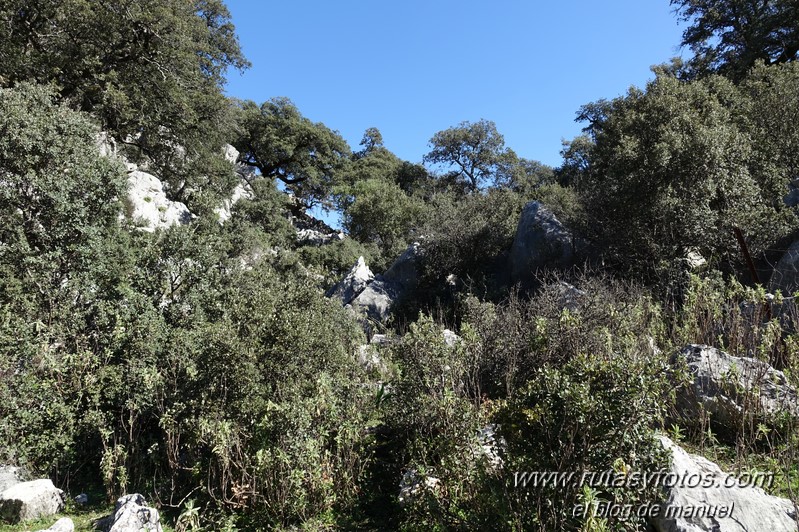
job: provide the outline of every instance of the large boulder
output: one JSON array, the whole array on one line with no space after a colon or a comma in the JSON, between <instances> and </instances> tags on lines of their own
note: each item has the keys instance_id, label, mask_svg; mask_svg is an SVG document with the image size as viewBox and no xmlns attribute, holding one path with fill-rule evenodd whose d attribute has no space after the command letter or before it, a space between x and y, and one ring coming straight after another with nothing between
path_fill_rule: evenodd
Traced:
<instances>
[{"instance_id":1,"label":"large boulder","mask_svg":"<svg viewBox=\"0 0 799 532\"><path fill-rule=\"evenodd\" d=\"M152 232L158 229L167 228L174 225L186 224L190 222L194 216L183 203L169 200L164 192L162 182L156 177L139 169L128 173L128 193L125 204L128 217L141 224L141 229Z\"/></svg>"},{"instance_id":2,"label":"large boulder","mask_svg":"<svg viewBox=\"0 0 799 532\"><path fill-rule=\"evenodd\" d=\"M0 466L0 493L15 485L25 481L24 474L21 468L6 465L4 466Z\"/></svg>"},{"instance_id":3,"label":"large boulder","mask_svg":"<svg viewBox=\"0 0 799 532\"><path fill-rule=\"evenodd\" d=\"M350 301L349 305L355 311L377 321L384 321L388 318L392 306L398 301L406 297L416 289L418 282L418 268L422 253L419 243L413 243L398 257L389 269L381 275L377 275L359 294Z\"/></svg>"},{"instance_id":4,"label":"large boulder","mask_svg":"<svg viewBox=\"0 0 799 532\"><path fill-rule=\"evenodd\" d=\"M65 505L64 492L53 485L52 481L48 479L42 479L16 484L0 493L0 517L4 520L14 523L22 521L33 520L54 515L63 509Z\"/></svg>"},{"instance_id":5,"label":"large boulder","mask_svg":"<svg viewBox=\"0 0 799 532\"><path fill-rule=\"evenodd\" d=\"M509 257L509 267L512 283L519 283L523 286L530 287L535 284L535 276L538 271L550 269L565 269L574 265L575 257L572 234L556 217L556 216L539 202L535 201L527 204L522 211Z\"/></svg>"},{"instance_id":6,"label":"large boulder","mask_svg":"<svg viewBox=\"0 0 799 532\"><path fill-rule=\"evenodd\" d=\"M658 532L745 532L749 531L788 532L797 532L796 509L791 501L769 495L760 487L753 484L767 484L768 477L751 476L749 483L743 477L738 479L724 472L714 463L700 456L688 453L665 436L660 436L661 444L672 453L672 463L669 476L663 479L666 492L665 501L657 507L657 511L650 514L652 527Z\"/></svg>"},{"instance_id":7,"label":"large boulder","mask_svg":"<svg viewBox=\"0 0 799 532\"><path fill-rule=\"evenodd\" d=\"M770 291L774 292L779 289L784 295L788 296L799 290L799 239L791 245L778 262L771 276L769 286Z\"/></svg>"},{"instance_id":8,"label":"large boulder","mask_svg":"<svg viewBox=\"0 0 799 532\"><path fill-rule=\"evenodd\" d=\"M328 291L327 297L336 298L341 300L343 305L347 305L356 297L373 281L375 276L366 264L363 256L360 256L356 263L342 280Z\"/></svg>"},{"instance_id":9,"label":"large boulder","mask_svg":"<svg viewBox=\"0 0 799 532\"><path fill-rule=\"evenodd\" d=\"M145 498L139 494L130 494L122 497L117 500L114 514L105 518L99 522L97 526L105 532L138 532L143 529L149 532L164 532L160 523L160 516L158 510L147 506Z\"/></svg>"},{"instance_id":10,"label":"large boulder","mask_svg":"<svg viewBox=\"0 0 799 532\"><path fill-rule=\"evenodd\" d=\"M714 347L693 344L685 347L672 357L672 363L677 369L684 364L691 380L689 385L678 389L677 405L681 415L695 420L703 411L709 413L711 422L724 429L735 430L744 415L764 419L784 413L799 417L799 400L796 389L788 383L785 375L765 362L752 358L733 356Z\"/></svg>"}]
</instances>

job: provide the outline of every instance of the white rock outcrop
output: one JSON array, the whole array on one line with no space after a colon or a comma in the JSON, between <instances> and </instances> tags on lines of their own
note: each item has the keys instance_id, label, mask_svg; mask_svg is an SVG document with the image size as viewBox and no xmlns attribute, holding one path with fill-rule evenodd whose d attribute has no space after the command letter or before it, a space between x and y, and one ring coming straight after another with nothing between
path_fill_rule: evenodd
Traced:
<instances>
[{"instance_id":1,"label":"white rock outcrop","mask_svg":"<svg viewBox=\"0 0 799 532\"><path fill-rule=\"evenodd\" d=\"M482 457L486 460L489 470L494 471L501 470L504 462L500 454L500 452L505 450L507 444L504 438L498 434L499 425L493 424L489 424L478 431L477 440L477 447L475 450L475 454Z\"/></svg>"},{"instance_id":2,"label":"white rock outcrop","mask_svg":"<svg viewBox=\"0 0 799 532\"><path fill-rule=\"evenodd\" d=\"M422 255L420 243L413 243L400 255L385 273L375 276L373 281L366 286L349 304L351 308L359 314L364 314L375 321L384 321L388 318L392 305L406 296L416 288L418 281L417 267Z\"/></svg>"},{"instance_id":3,"label":"white rock outcrop","mask_svg":"<svg viewBox=\"0 0 799 532\"><path fill-rule=\"evenodd\" d=\"M307 244L318 246L324 245L336 241L344 240L345 236L343 232L323 232L318 230L305 228L307 229L297 229L297 242Z\"/></svg>"},{"instance_id":4,"label":"white rock outcrop","mask_svg":"<svg viewBox=\"0 0 799 532\"><path fill-rule=\"evenodd\" d=\"M246 199L250 200L254 198L253 192L250 186L250 182L256 177L255 169L239 162L238 161L240 153L232 146L227 144L223 147L225 160L234 165L236 172L240 180L234 189L230 198L223 201L222 205L213 209L221 224L232 218L232 208L242 199Z\"/></svg>"},{"instance_id":5,"label":"white rock outcrop","mask_svg":"<svg viewBox=\"0 0 799 532\"><path fill-rule=\"evenodd\" d=\"M130 494L122 497L117 500L114 514L102 520L98 525L104 532L139 532L142 530L149 532L163 532L158 510L147 506L145 498L139 494Z\"/></svg>"},{"instance_id":6,"label":"white rock outcrop","mask_svg":"<svg viewBox=\"0 0 799 532\"><path fill-rule=\"evenodd\" d=\"M360 256L354 265L343 279L328 291L327 297L340 299L343 305L347 305L365 289L367 285L373 281L375 276L367 265L363 256Z\"/></svg>"},{"instance_id":7,"label":"white rock outcrop","mask_svg":"<svg viewBox=\"0 0 799 532\"><path fill-rule=\"evenodd\" d=\"M156 177L140 170L136 170L128 174L128 193L125 204L128 217L141 224L141 229L151 232L176 225L189 223L194 217L185 204L169 200L164 192L162 182Z\"/></svg>"},{"instance_id":8,"label":"white rock outcrop","mask_svg":"<svg viewBox=\"0 0 799 532\"><path fill-rule=\"evenodd\" d=\"M651 518L651 524L657 532L753 532L757 531L780 532L797 532L796 509L791 501L768 495L761 487L750 486L725 473L714 463L700 456L688 453L665 436L660 436L661 444L672 453L671 478L682 479L686 481L670 482L665 500L659 507L659 516ZM689 479L702 479L698 486L689 488L697 483Z\"/></svg>"},{"instance_id":9,"label":"white rock outcrop","mask_svg":"<svg viewBox=\"0 0 799 532\"><path fill-rule=\"evenodd\" d=\"M64 508L65 502L63 491L55 487L50 479L40 479L16 484L0 493L0 518L13 523L38 519L56 514Z\"/></svg>"},{"instance_id":10,"label":"white rock outcrop","mask_svg":"<svg viewBox=\"0 0 799 532\"><path fill-rule=\"evenodd\" d=\"M693 381L689 387L678 390L677 405L683 416L697 417L703 410L710 414L711 422L729 428L737 427L743 415L760 418L786 413L799 417L799 397L795 388L789 384L784 373L771 367L768 363L752 358L733 356L714 347L693 344L685 347L672 357L672 364L685 363Z\"/></svg>"}]
</instances>

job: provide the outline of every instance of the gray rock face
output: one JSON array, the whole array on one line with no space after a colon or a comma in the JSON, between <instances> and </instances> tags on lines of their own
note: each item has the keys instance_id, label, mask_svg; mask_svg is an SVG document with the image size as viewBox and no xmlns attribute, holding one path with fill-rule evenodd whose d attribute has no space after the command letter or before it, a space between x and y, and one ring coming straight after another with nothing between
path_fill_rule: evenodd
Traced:
<instances>
[{"instance_id":1,"label":"gray rock face","mask_svg":"<svg viewBox=\"0 0 799 532\"><path fill-rule=\"evenodd\" d=\"M413 243L408 247L384 274L376 276L359 294L350 301L351 308L357 312L377 321L385 321L388 317L393 304L404 297L415 289L418 283L417 268L422 252L419 243Z\"/></svg>"},{"instance_id":2,"label":"gray rock face","mask_svg":"<svg viewBox=\"0 0 799 532\"><path fill-rule=\"evenodd\" d=\"M571 232L565 228L555 215L540 203L536 201L527 204L523 209L514 239L509 258L509 266L512 282L528 287L535 284L535 273L540 270L547 269L564 269L574 265L573 241Z\"/></svg>"},{"instance_id":3,"label":"gray rock face","mask_svg":"<svg viewBox=\"0 0 799 532\"><path fill-rule=\"evenodd\" d=\"M783 412L788 412L795 416L799 415L799 400L796 389L789 384L783 372L776 370L768 364L757 359L732 356L716 348L702 345L688 345L672 358L673 364L684 359L692 378L692 386L682 389L678 396L678 406L684 416L699 416L701 406L710 414L712 421L725 427L732 428L736 427L742 416L768 417Z\"/></svg>"},{"instance_id":4,"label":"gray rock face","mask_svg":"<svg viewBox=\"0 0 799 532\"><path fill-rule=\"evenodd\" d=\"M54 515L63 509L65 504L63 491L55 487L50 479L41 479L16 484L0 493L0 517L5 520L14 523L21 521L33 520Z\"/></svg>"},{"instance_id":5,"label":"gray rock face","mask_svg":"<svg viewBox=\"0 0 799 532\"><path fill-rule=\"evenodd\" d=\"M675 486L667 489L667 497L660 507L660 516L652 519L651 524L657 532L753 532L757 531L780 532L797 532L796 510L791 501L769 495L759 487L747 485L725 473L714 463L700 456L689 454L665 436L660 436L661 444L673 453L671 472L679 479L687 479L683 482L668 482ZM698 484L690 479L702 479L697 487L688 487Z\"/></svg>"},{"instance_id":6,"label":"gray rock face","mask_svg":"<svg viewBox=\"0 0 799 532\"><path fill-rule=\"evenodd\" d=\"M167 198L160 180L156 177L148 173L138 170L128 173L128 193L125 203L128 217L142 224L142 229L150 232L175 225L190 223L194 216L183 203L171 201Z\"/></svg>"},{"instance_id":7,"label":"gray rock face","mask_svg":"<svg viewBox=\"0 0 799 532\"><path fill-rule=\"evenodd\" d=\"M443 329L443 336L444 342L447 347L454 347L462 340L457 334L452 331L448 329Z\"/></svg>"},{"instance_id":8,"label":"gray rock face","mask_svg":"<svg viewBox=\"0 0 799 532\"><path fill-rule=\"evenodd\" d=\"M374 280L374 275L366 264L363 256L360 256L356 263L342 280L328 291L326 295L328 297L340 299L343 305L347 305L365 289L367 285Z\"/></svg>"},{"instance_id":9,"label":"gray rock face","mask_svg":"<svg viewBox=\"0 0 799 532\"><path fill-rule=\"evenodd\" d=\"M24 481L24 476L22 471L20 468L12 466L0 466L0 493L11 487Z\"/></svg>"},{"instance_id":10,"label":"gray rock face","mask_svg":"<svg viewBox=\"0 0 799 532\"><path fill-rule=\"evenodd\" d=\"M142 530L149 532L162 532L159 513L156 509L147 506L144 497L139 494L131 494L122 497L117 500L114 514L104 519L98 526L106 532L138 532Z\"/></svg>"},{"instance_id":11,"label":"gray rock face","mask_svg":"<svg viewBox=\"0 0 799 532\"><path fill-rule=\"evenodd\" d=\"M52 526L45 530L40 530L36 532L74 532L75 528L73 521L69 517L64 517L55 522Z\"/></svg>"},{"instance_id":12,"label":"gray rock face","mask_svg":"<svg viewBox=\"0 0 799 532\"><path fill-rule=\"evenodd\" d=\"M382 322L386 320L389 316L391 307L399 294L390 283L386 283L380 277L371 283L355 298L351 302L349 306L355 311L360 314L364 314L371 319Z\"/></svg>"},{"instance_id":13,"label":"gray rock face","mask_svg":"<svg viewBox=\"0 0 799 532\"><path fill-rule=\"evenodd\" d=\"M769 287L770 291L781 290L786 297L791 295L799 289L799 240L797 240L788 249L778 262L771 276Z\"/></svg>"}]
</instances>

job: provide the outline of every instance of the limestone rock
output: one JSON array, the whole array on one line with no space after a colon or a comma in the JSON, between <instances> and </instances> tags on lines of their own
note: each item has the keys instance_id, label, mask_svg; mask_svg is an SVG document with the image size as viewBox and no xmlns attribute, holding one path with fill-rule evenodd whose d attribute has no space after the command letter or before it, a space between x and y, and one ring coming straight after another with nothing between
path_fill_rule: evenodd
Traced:
<instances>
[{"instance_id":1,"label":"limestone rock","mask_svg":"<svg viewBox=\"0 0 799 532\"><path fill-rule=\"evenodd\" d=\"M422 255L422 251L419 243L413 243L408 247L384 274L376 276L350 303L352 309L377 321L384 321L388 318L392 305L410 294L416 288L418 281L417 267Z\"/></svg>"},{"instance_id":2,"label":"limestone rock","mask_svg":"<svg viewBox=\"0 0 799 532\"><path fill-rule=\"evenodd\" d=\"M75 528L73 521L69 517L64 517L55 522L52 526L45 530L40 530L36 532L74 532Z\"/></svg>"},{"instance_id":3,"label":"limestone rock","mask_svg":"<svg viewBox=\"0 0 799 532\"><path fill-rule=\"evenodd\" d=\"M368 284L374 280L374 275L366 264L363 256L360 256L356 263L342 280L328 291L327 297L337 298L341 300L343 305L347 305L365 289Z\"/></svg>"},{"instance_id":4,"label":"limestone rock","mask_svg":"<svg viewBox=\"0 0 799 532\"><path fill-rule=\"evenodd\" d=\"M685 258L685 262L690 270L696 270L701 268L707 265L707 261L699 252L695 250L690 250L687 254Z\"/></svg>"},{"instance_id":5,"label":"limestone rock","mask_svg":"<svg viewBox=\"0 0 799 532\"><path fill-rule=\"evenodd\" d=\"M358 347L357 350L357 359L360 366L364 368L367 372L376 372L382 375L387 372L387 366L378 353L377 346L370 344L366 344Z\"/></svg>"},{"instance_id":6,"label":"limestone rock","mask_svg":"<svg viewBox=\"0 0 799 532\"><path fill-rule=\"evenodd\" d=\"M171 201L167 198L160 180L156 177L139 169L128 174L128 193L125 203L128 217L143 224L142 229L150 232L175 225L190 223L194 216L183 203Z\"/></svg>"},{"instance_id":7,"label":"limestone rock","mask_svg":"<svg viewBox=\"0 0 799 532\"><path fill-rule=\"evenodd\" d=\"M509 257L509 266L512 283L520 283L524 286L529 287L534 285L536 272L546 269L566 269L574 264L573 238L571 232L545 207L540 203L536 201L527 204L522 211Z\"/></svg>"},{"instance_id":8,"label":"limestone rock","mask_svg":"<svg viewBox=\"0 0 799 532\"><path fill-rule=\"evenodd\" d=\"M232 164L237 164L240 153L236 148L229 144L225 144L223 147L224 156L227 161Z\"/></svg>"},{"instance_id":9,"label":"limestone rock","mask_svg":"<svg viewBox=\"0 0 799 532\"><path fill-rule=\"evenodd\" d=\"M557 296L558 306L562 309L567 309L571 312L575 312L579 308L581 304L587 297L587 293L566 282L560 281L557 285Z\"/></svg>"},{"instance_id":10,"label":"limestone rock","mask_svg":"<svg viewBox=\"0 0 799 532\"><path fill-rule=\"evenodd\" d=\"M714 463L700 456L689 454L665 436L660 436L661 444L673 453L671 471L677 478L687 480L667 483L675 486L666 489L666 499L660 506L660 516L651 519L651 524L657 532L745 532L750 531L797 532L796 510L791 501L769 495L760 487L745 485L724 472ZM721 509L729 509L729 514L722 515ZM700 484L689 479L701 479ZM715 515L709 516L712 509L716 510ZM709 478L713 482L704 482Z\"/></svg>"},{"instance_id":11,"label":"limestone rock","mask_svg":"<svg viewBox=\"0 0 799 532\"><path fill-rule=\"evenodd\" d=\"M0 517L7 521L14 522L33 520L53 515L64 509L64 494L62 490L56 488L50 479L42 479L16 484L0 493Z\"/></svg>"},{"instance_id":12,"label":"limestone rock","mask_svg":"<svg viewBox=\"0 0 799 532\"><path fill-rule=\"evenodd\" d=\"M698 416L701 407L710 414L712 422L727 428L737 427L741 415L770 416L784 412L799 417L799 400L796 389L789 384L784 374L762 361L751 358L732 356L716 348L702 345L688 345L672 357L673 365L681 360L686 363L692 379L692 385L678 392L677 405L683 415Z\"/></svg>"},{"instance_id":13,"label":"limestone rock","mask_svg":"<svg viewBox=\"0 0 799 532\"><path fill-rule=\"evenodd\" d=\"M235 170L239 177L239 182L234 189L230 198L224 200L220 206L215 208L214 211L218 218L220 223L224 223L231 218L234 205L242 199L253 199L254 195L250 186L250 182L256 177L255 170L251 167L238 162L240 152L227 143L223 148L224 158L235 167Z\"/></svg>"},{"instance_id":14,"label":"limestone rock","mask_svg":"<svg viewBox=\"0 0 799 532\"><path fill-rule=\"evenodd\" d=\"M24 482L24 475L22 469L14 466L0 466L0 493L17 484Z\"/></svg>"},{"instance_id":15,"label":"limestone rock","mask_svg":"<svg viewBox=\"0 0 799 532\"><path fill-rule=\"evenodd\" d=\"M139 494L131 494L122 497L117 500L114 514L102 520L98 525L102 529L106 532L138 532L143 529L149 532L164 532L160 523L159 512L155 509L147 506L144 497Z\"/></svg>"},{"instance_id":16,"label":"limestone rock","mask_svg":"<svg viewBox=\"0 0 799 532\"><path fill-rule=\"evenodd\" d=\"M253 194L246 182L240 182L234 189L230 198L223 201L222 205L214 209L214 212L217 216L220 223L224 223L232 217L232 210L235 204L242 199L253 199Z\"/></svg>"}]
</instances>

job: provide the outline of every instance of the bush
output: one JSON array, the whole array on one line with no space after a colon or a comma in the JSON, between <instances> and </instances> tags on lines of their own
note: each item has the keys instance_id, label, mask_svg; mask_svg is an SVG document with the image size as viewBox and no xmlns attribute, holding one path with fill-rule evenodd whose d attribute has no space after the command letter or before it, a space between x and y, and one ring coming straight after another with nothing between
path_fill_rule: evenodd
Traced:
<instances>
[{"instance_id":1,"label":"bush","mask_svg":"<svg viewBox=\"0 0 799 532\"><path fill-rule=\"evenodd\" d=\"M387 351L400 374L387 388L391 391L382 402L383 432L388 436L379 455L383 457L379 491L392 509L388 520L407 529L561 529L578 527L585 522L572 516L573 507L587 496L578 485L545 489L514 487L514 473L526 471L649 471L665 464L661 447L654 437L671 399L665 359L654 346L665 339L660 309L638 287L607 281L579 277L576 281L582 292L557 281L548 283L534 299L526 301L514 294L501 304L482 302L472 295L463 302L464 315L460 341L450 348L444 343L440 326L425 316L412 325L402 340ZM599 485L590 496L620 504L648 502L655 492ZM398 485L404 475L436 478L440 482L398 505ZM481 453L477 433L490 425L497 427L496 447L503 465L490 464ZM624 530L641 524L612 521L605 524ZM507 447L497 442L502 436Z\"/></svg>"}]
</instances>

